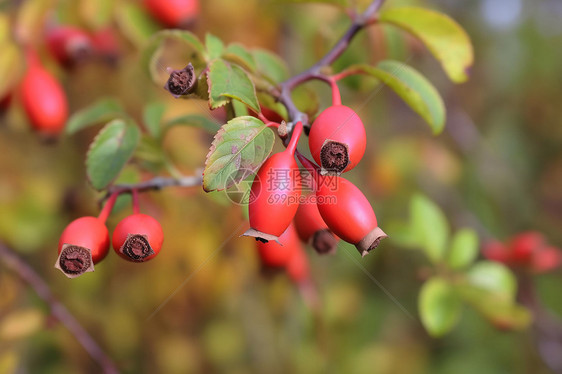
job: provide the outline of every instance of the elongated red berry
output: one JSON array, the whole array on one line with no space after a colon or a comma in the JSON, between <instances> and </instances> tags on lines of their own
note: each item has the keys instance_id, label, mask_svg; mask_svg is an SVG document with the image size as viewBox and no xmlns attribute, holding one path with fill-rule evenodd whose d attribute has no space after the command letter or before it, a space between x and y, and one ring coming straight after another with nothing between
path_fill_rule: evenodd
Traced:
<instances>
[{"instance_id":1,"label":"elongated red berry","mask_svg":"<svg viewBox=\"0 0 562 374\"><path fill-rule=\"evenodd\" d=\"M294 217L297 210L301 189L298 184L299 170L294 156L298 140L302 132L302 125L300 121L296 126L289 144L285 150L270 157L261 167L252 183L249 207L249 219L251 228L243 235L250 236L263 241L276 240L289 226Z\"/></svg>"},{"instance_id":2,"label":"elongated red berry","mask_svg":"<svg viewBox=\"0 0 562 374\"><path fill-rule=\"evenodd\" d=\"M511 262L518 264L530 264L533 253L541 249L546 245L546 241L544 235L539 232L533 231L526 232L520 233L511 238L508 245L511 254L510 258Z\"/></svg>"},{"instance_id":3,"label":"elongated red berry","mask_svg":"<svg viewBox=\"0 0 562 374\"><path fill-rule=\"evenodd\" d=\"M557 248L550 246L548 246L541 249L534 253L531 264L531 268L534 272L538 273L542 273L550 271L557 268L561 265L562 261L562 252Z\"/></svg>"},{"instance_id":4,"label":"elongated red berry","mask_svg":"<svg viewBox=\"0 0 562 374\"><path fill-rule=\"evenodd\" d=\"M71 66L89 56L92 51L92 42L90 36L84 31L79 28L71 26L58 26L47 29L46 38L48 49L56 60L63 65L67 66Z\"/></svg>"},{"instance_id":5,"label":"elongated red berry","mask_svg":"<svg viewBox=\"0 0 562 374\"><path fill-rule=\"evenodd\" d=\"M119 256L129 261L138 262L144 262L153 258L160 252L163 242L163 232L161 226L157 220L146 214L137 213L129 216L120 221L114 231L112 238L112 244L115 251Z\"/></svg>"},{"instance_id":6,"label":"elongated red berry","mask_svg":"<svg viewBox=\"0 0 562 374\"><path fill-rule=\"evenodd\" d=\"M485 243L482 248L482 252L484 257L490 260L507 264L511 262L511 254L507 246L501 242L496 240L492 240Z\"/></svg>"},{"instance_id":7,"label":"elongated red berry","mask_svg":"<svg viewBox=\"0 0 562 374\"><path fill-rule=\"evenodd\" d=\"M177 27L181 28L187 26L196 19L199 14L199 0L145 0L144 2L145 6L153 17L165 25L173 28Z\"/></svg>"},{"instance_id":8,"label":"elongated red berry","mask_svg":"<svg viewBox=\"0 0 562 374\"><path fill-rule=\"evenodd\" d=\"M310 272L308 259L303 247L299 245L293 253L287 265L287 272L292 281L298 284L300 284L310 279Z\"/></svg>"},{"instance_id":9,"label":"elongated red berry","mask_svg":"<svg viewBox=\"0 0 562 374\"><path fill-rule=\"evenodd\" d=\"M311 154L316 162L321 166L323 172L328 172L337 174L353 169L359 162L365 153L366 145L366 135L364 126L360 118L351 108L341 105L334 105L324 110L316 119L311 126L309 136L309 146Z\"/></svg>"},{"instance_id":10,"label":"elongated red berry","mask_svg":"<svg viewBox=\"0 0 562 374\"><path fill-rule=\"evenodd\" d=\"M121 50L119 42L114 29L109 27L94 31L91 35L91 38L93 50L95 54L103 59L107 62L111 64L115 63L119 57Z\"/></svg>"},{"instance_id":11,"label":"elongated red berry","mask_svg":"<svg viewBox=\"0 0 562 374\"><path fill-rule=\"evenodd\" d=\"M64 230L60 238L58 248L59 256L54 266L61 270L64 274L70 278L74 278L86 272L94 271L94 265L103 259L107 254L109 250L109 233L103 221L95 217L88 216L77 219L71 222Z\"/></svg>"},{"instance_id":12,"label":"elongated red berry","mask_svg":"<svg viewBox=\"0 0 562 374\"><path fill-rule=\"evenodd\" d=\"M288 265L292 258L295 252L299 250L299 247L302 251L302 246L300 242L295 228L293 224L290 224L283 234L279 238L279 243L272 241L265 243L261 241L256 241L258 251L262 264L269 267L284 267Z\"/></svg>"},{"instance_id":13,"label":"elongated red berry","mask_svg":"<svg viewBox=\"0 0 562 374\"><path fill-rule=\"evenodd\" d=\"M294 219L295 226L301 240L306 243L311 244L316 251L320 254L332 254L336 251L338 240L334 235L322 218L320 214L316 203L306 201L300 204Z\"/></svg>"},{"instance_id":14,"label":"elongated red berry","mask_svg":"<svg viewBox=\"0 0 562 374\"><path fill-rule=\"evenodd\" d=\"M68 117L68 106L66 94L58 81L46 70L41 66L39 61L33 52L28 53L28 68L21 83L21 98L25 112L33 128L40 133L50 136L56 136L62 131Z\"/></svg>"},{"instance_id":15,"label":"elongated red berry","mask_svg":"<svg viewBox=\"0 0 562 374\"><path fill-rule=\"evenodd\" d=\"M316 192L319 211L323 219L332 232L344 240L355 245L362 256L367 255L369 251L377 247L381 239L388 237L378 226L377 219L373 210L368 200L356 186L347 180L343 178L335 176L318 176L319 181Z\"/></svg>"}]
</instances>

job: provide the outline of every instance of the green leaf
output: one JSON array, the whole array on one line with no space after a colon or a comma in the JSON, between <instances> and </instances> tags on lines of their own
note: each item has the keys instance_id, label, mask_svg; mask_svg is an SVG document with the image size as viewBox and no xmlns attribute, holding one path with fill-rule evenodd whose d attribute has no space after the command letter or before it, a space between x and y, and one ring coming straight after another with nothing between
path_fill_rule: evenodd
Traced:
<instances>
[{"instance_id":1,"label":"green leaf","mask_svg":"<svg viewBox=\"0 0 562 374\"><path fill-rule=\"evenodd\" d=\"M189 114L170 119L164 125L164 131L168 131L171 127L178 126L189 126L198 127L204 129L210 133L214 134L219 130L220 126L217 122L212 119L206 117L202 115L193 114Z\"/></svg>"},{"instance_id":2,"label":"green leaf","mask_svg":"<svg viewBox=\"0 0 562 374\"><path fill-rule=\"evenodd\" d=\"M446 247L449 234L449 226L445 216L439 207L433 202L425 196L418 194L412 198L410 207L411 211L411 226L413 238L418 242L430 260L435 263L441 262L445 254Z\"/></svg>"},{"instance_id":3,"label":"green leaf","mask_svg":"<svg viewBox=\"0 0 562 374\"><path fill-rule=\"evenodd\" d=\"M286 64L280 57L273 53L269 51L262 49L254 49L252 53L257 65L257 71L264 77L270 80L274 84L281 83L289 78L289 71Z\"/></svg>"},{"instance_id":4,"label":"green leaf","mask_svg":"<svg viewBox=\"0 0 562 374\"><path fill-rule=\"evenodd\" d=\"M441 96L432 84L426 78L413 68L401 62L389 60L385 60L380 62L376 67L365 65L354 65L345 70L371 75L392 89L398 95L417 113L429 124L435 134L439 133L443 130L445 123L445 107Z\"/></svg>"},{"instance_id":5,"label":"green leaf","mask_svg":"<svg viewBox=\"0 0 562 374\"><path fill-rule=\"evenodd\" d=\"M163 52L165 40L169 39L179 41L188 55L189 60L196 69L205 65L205 48L197 36L189 31L175 30L163 30L158 32L153 35L142 50L141 60L140 65L147 68L147 72L153 81L158 84L161 84L161 74L167 73L163 70L159 62L160 57Z\"/></svg>"},{"instance_id":6,"label":"green leaf","mask_svg":"<svg viewBox=\"0 0 562 374\"><path fill-rule=\"evenodd\" d=\"M166 108L164 104L158 102L154 102L149 104L144 108L143 117L143 122L146 128L153 137L157 138L161 135L161 130L160 123Z\"/></svg>"},{"instance_id":7,"label":"green leaf","mask_svg":"<svg viewBox=\"0 0 562 374\"><path fill-rule=\"evenodd\" d=\"M153 34L157 32L159 28L158 24L154 21L140 5L133 2L119 2L115 13L119 27L123 33L132 43L138 47L142 47L149 39Z\"/></svg>"},{"instance_id":8,"label":"green leaf","mask_svg":"<svg viewBox=\"0 0 562 374\"><path fill-rule=\"evenodd\" d=\"M87 156L86 163L86 168L88 177L93 187L99 190L106 188L118 175L132 155L139 141L140 136L140 132L136 126L131 122L120 119L116 119L107 124L98 134L90 146Z\"/></svg>"},{"instance_id":9,"label":"green leaf","mask_svg":"<svg viewBox=\"0 0 562 374\"><path fill-rule=\"evenodd\" d=\"M88 127L110 120L117 116L124 114L124 111L120 103L115 98L103 98L93 104L74 113L69 119L66 125L65 131L69 135Z\"/></svg>"},{"instance_id":10,"label":"green leaf","mask_svg":"<svg viewBox=\"0 0 562 374\"><path fill-rule=\"evenodd\" d=\"M236 65L220 60L215 60L211 65L207 77L209 89L209 99L211 110L221 106L229 102L231 98L241 101L259 113L259 106L256 95L255 88L245 71Z\"/></svg>"},{"instance_id":11,"label":"green leaf","mask_svg":"<svg viewBox=\"0 0 562 374\"><path fill-rule=\"evenodd\" d=\"M531 315L527 309L514 303L514 301L499 297L492 291L467 284L456 287L459 296L473 307L487 319L498 328L505 329L524 329L531 323Z\"/></svg>"},{"instance_id":12,"label":"green leaf","mask_svg":"<svg viewBox=\"0 0 562 374\"><path fill-rule=\"evenodd\" d=\"M229 45L226 49L223 54L223 58L228 61L233 62L239 65L250 72L253 72L257 70L256 63L253 56L245 47L240 44L235 43Z\"/></svg>"},{"instance_id":13,"label":"green leaf","mask_svg":"<svg viewBox=\"0 0 562 374\"><path fill-rule=\"evenodd\" d=\"M458 83L465 82L468 78L468 71L473 63L473 48L469 37L462 27L452 19L446 15L435 11L422 8L410 7L402 7L398 8L391 8L381 12L378 18L380 22L393 24L409 32L421 40L442 65L445 71L451 80Z\"/></svg>"},{"instance_id":14,"label":"green leaf","mask_svg":"<svg viewBox=\"0 0 562 374\"><path fill-rule=\"evenodd\" d=\"M208 61L211 61L220 57L223 53L224 49L224 45L222 41L217 37L207 32L205 42L208 57Z\"/></svg>"},{"instance_id":15,"label":"green leaf","mask_svg":"<svg viewBox=\"0 0 562 374\"><path fill-rule=\"evenodd\" d=\"M418 306L421 320L428 333L436 337L441 336L449 332L458 323L462 309L462 304L454 289L448 282L441 278L435 277L430 279L423 285L420 293Z\"/></svg>"},{"instance_id":16,"label":"green leaf","mask_svg":"<svg viewBox=\"0 0 562 374\"><path fill-rule=\"evenodd\" d=\"M205 191L223 190L237 183L256 172L272 151L275 138L274 132L260 120L250 116L233 118L217 132L206 159L205 169L203 175L203 187Z\"/></svg>"},{"instance_id":17,"label":"green leaf","mask_svg":"<svg viewBox=\"0 0 562 374\"><path fill-rule=\"evenodd\" d=\"M461 229L455 233L452 239L451 246L447 261L450 267L454 269L460 269L466 267L474 262L478 254L478 246L479 242L476 234L473 230L467 229Z\"/></svg>"},{"instance_id":18,"label":"green leaf","mask_svg":"<svg viewBox=\"0 0 562 374\"><path fill-rule=\"evenodd\" d=\"M509 269L505 266L496 262L488 261L483 261L476 264L467 271L467 280L470 285L492 294L496 300L500 299L510 303L514 301L515 298L517 285L515 277Z\"/></svg>"}]
</instances>

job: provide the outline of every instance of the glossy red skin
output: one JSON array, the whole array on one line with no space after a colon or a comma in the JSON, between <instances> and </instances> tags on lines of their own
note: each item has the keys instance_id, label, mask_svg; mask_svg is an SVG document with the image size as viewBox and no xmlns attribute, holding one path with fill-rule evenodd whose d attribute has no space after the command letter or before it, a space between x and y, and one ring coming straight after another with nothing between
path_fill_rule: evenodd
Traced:
<instances>
[{"instance_id":1,"label":"glossy red skin","mask_svg":"<svg viewBox=\"0 0 562 374\"><path fill-rule=\"evenodd\" d=\"M294 219L296 229L301 240L307 244L316 232L328 229L327 225L322 218L316 204L314 203L305 203L300 204Z\"/></svg>"},{"instance_id":2,"label":"glossy red skin","mask_svg":"<svg viewBox=\"0 0 562 374\"><path fill-rule=\"evenodd\" d=\"M109 250L109 235L108 230L104 223L97 218L96 217L86 216L77 219L71 222L64 230L59 240L58 253L60 253L64 244L74 245L86 248L90 250L94 264L102 260L107 254Z\"/></svg>"},{"instance_id":3,"label":"glossy red skin","mask_svg":"<svg viewBox=\"0 0 562 374\"><path fill-rule=\"evenodd\" d=\"M533 271L537 273L542 273L550 271L560 266L562 262L562 252L558 249L554 247L546 247L534 253L531 266Z\"/></svg>"},{"instance_id":4,"label":"glossy red skin","mask_svg":"<svg viewBox=\"0 0 562 374\"><path fill-rule=\"evenodd\" d=\"M319 177L320 182L316 192L318 201L318 209L322 218L333 233L345 241L353 244L357 244L369 233L378 226L375 214L368 200L358 188L350 182L343 178L339 177ZM332 178L331 182L327 182L325 178ZM333 178L338 179L335 184ZM336 202L332 201L334 196Z\"/></svg>"},{"instance_id":5,"label":"glossy red skin","mask_svg":"<svg viewBox=\"0 0 562 374\"><path fill-rule=\"evenodd\" d=\"M310 278L309 261L303 248L299 245L292 255L287 266L287 272L290 278L296 283L302 283Z\"/></svg>"},{"instance_id":6,"label":"glossy red skin","mask_svg":"<svg viewBox=\"0 0 562 374\"><path fill-rule=\"evenodd\" d=\"M199 15L199 0L145 0L144 3L146 8L148 9L152 16L168 27L181 27Z\"/></svg>"},{"instance_id":7,"label":"glossy red skin","mask_svg":"<svg viewBox=\"0 0 562 374\"><path fill-rule=\"evenodd\" d=\"M31 63L21 83L20 91L23 106L33 128L39 132L48 135L58 135L64 128L68 115L68 106L66 94L58 81L47 71L37 63Z\"/></svg>"},{"instance_id":8,"label":"glossy red skin","mask_svg":"<svg viewBox=\"0 0 562 374\"><path fill-rule=\"evenodd\" d=\"M281 245L272 240L266 243L258 241L256 242L258 251L262 264L272 267L284 267L288 265L295 253L299 250L303 250L295 228L293 224L291 224L279 238Z\"/></svg>"},{"instance_id":9,"label":"glossy red skin","mask_svg":"<svg viewBox=\"0 0 562 374\"><path fill-rule=\"evenodd\" d=\"M132 261L129 257L119 252L119 250L125 242L129 234L134 235L146 235L149 243L155 254L146 257L142 261L147 261L155 257L160 252L163 242L164 237L162 228L159 222L149 215L138 213L140 214L133 214L120 221L113 232L112 241L112 245L115 252L121 257L127 260Z\"/></svg>"},{"instance_id":10,"label":"glossy red skin","mask_svg":"<svg viewBox=\"0 0 562 374\"><path fill-rule=\"evenodd\" d=\"M298 208L298 200L301 194L301 190L296 184L294 178L298 172L298 165L293 155L288 150L275 154L268 159L261 167L251 187L251 196L257 197L249 202L249 219L251 228L269 235L280 236L289 226L295 215ZM275 173L276 170L280 172L283 177L282 185L276 185L274 181L270 182L270 179L275 177L275 174L268 175L270 172Z\"/></svg>"},{"instance_id":11,"label":"glossy red skin","mask_svg":"<svg viewBox=\"0 0 562 374\"><path fill-rule=\"evenodd\" d=\"M543 235L538 232L531 231L527 232L521 233L511 238L509 245L511 254L511 260L516 263L526 264L530 263L533 252L534 252L543 248L545 244L545 239Z\"/></svg>"},{"instance_id":12,"label":"glossy red skin","mask_svg":"<svg viewBox=\"0 0 562 374\"><path fill-rule=\"evenodd\" d=\"M84 31L76 27L68 26L58 26L47 31L46 39L49 50L56 60L65 65L69 65L76 61L76 59L80 57L80 53L92 51L92 42L89 35Z\"/></svg>"},{"instance_id":13,"label":"glossy red skin","mask_svg":"<svg viewBox=\"0 0 562 374\"><path fill-rule=\"evenodd\" d=\"M348 148L349 163L343 172L353 169L357 165L364 155L366 147L366 134L364 126L360 118L351 108L341 105L327 107L315 120L310 128L309 139L309 148L314 159L320 166L321 162L321 150L326 140L330 140L345 144L347 144Z\"/></svg>"}]
</instances>

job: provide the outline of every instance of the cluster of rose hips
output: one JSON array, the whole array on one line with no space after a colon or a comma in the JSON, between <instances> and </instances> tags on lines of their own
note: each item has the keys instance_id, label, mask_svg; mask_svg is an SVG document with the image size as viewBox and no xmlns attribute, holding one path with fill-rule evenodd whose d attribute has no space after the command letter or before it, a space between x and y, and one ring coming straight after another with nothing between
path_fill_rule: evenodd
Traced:
<instances>
[{"instance_id":1,"label":"cluster of rose hips","mask_svg":"<svg viewBox=\"0 0 562 374\"><path fill-rule=\"evenodd\" d=\"M333 83L333 105L324 110L315 120L310 129L308 142L311 155L320 166L307 159L296 148L303 129L301 121L295 124L291 138L285 150L268 158L258 171L250 191L249 213L250 229L243 235L255 237L262 262L269 266L286 266L291 273L291 263L302 263L301 247L298 238L307 243L311 243L319 253L332 253L335 249L338 238L355 245L362 256L375 248L386 235L379 227L374 211L367 199L357 187L339 175L354 168L362 158L366 148L366 136L364 126L358 115L350 108L342 105L337 86ZM309 186L314 194L314 202L301 199L302 177L306 171L299 170L295 156L310 173ZM307 274L307 266L293 265L303 277Z\"/></svg>"},{"instance_id":2,"label":"cluster of rose hips","mask_svg":"<svg viewBox=\"0 0 562 374\"><path fill-rule=\"evenodd\" d=\"M543 234L535 231L530 231L517 234L505 243L497 241L491 241L485 244L482 250L484 257L490 260L503 263L513 268L527 269L536 273L543 273L554 269L560 266L562 262L562 252L558 249L548 244Z\"/></svg>"},{"instance_id":3,"label":"cluster of rose hips","mask_svg":"<svg viewBox=\"0 0 562 374\"><path fill-rule=\"evenodd\" d=\"M87 272L94 271L94 265L104 259L108 255L110 243L109 232L105 224L119 194L114 193L101 211L98 217L88 216L79 218L71 222L64 230L59 240L58 251L59 255L54 266L70 278L74 278ZM157 220L150 216L139 212L136 191L133 191L133 214L128 216L119 222L113 233L111 242L114 250L120 257L133 262L144 262L153 258L159 253L163 243L163 232L161 226Z\"/></svg>"},{"instance_id":4,"label":"cluster of rose hips","mask_svg":"<svg viewBox=\"0 0 562 374\"><path fill-rule=\"evenodd\" d=\"M36 49L26 46L26 59L27 67L23 78L17 89L20 93L20 97L24 110L33 129L45 136L51 138L57 137L62 131L68 118L68 99L60 82L43 65L40 60ZM119 46L116 36L111 28L105 28L93 32L89 32L76 26L64 25L47 25L45 32L45 46L51 56L64 68L72 68L77 64L91 57L100 57L110 62L114 62L119 54ZM194 21L199 13L199 0L144 0L144 6L150 15L167 27L186 27ZM0 110L5 110L12 102L12 92L7 92L0 100Z\"/></svg>"},{"instance_id":5,"label":"cluster of rose hips","mask_svg":"<svg viewBox=\"0 0 562 374\"><path fill-rule=\"evenodd\" d=\"M26 45L25 50L26 69L21 81L16 89L19 93L23 108L32 128L41 134L51 138L58 136L63 130L68 118L68 100L65 92L61 84L53 74L48 71L42 63L36 48ZM58 26L48 26L45 33L45 44L50 56L58 62L63 68L71 68L88 57L97 56L113 60L118 56L119 47L112 29L104 29L91 33L74 26L56 25ZM5 97L0 100L2 108L7 109L12 97L12 92L8 92Z\"/></svg>"}]
</instances>

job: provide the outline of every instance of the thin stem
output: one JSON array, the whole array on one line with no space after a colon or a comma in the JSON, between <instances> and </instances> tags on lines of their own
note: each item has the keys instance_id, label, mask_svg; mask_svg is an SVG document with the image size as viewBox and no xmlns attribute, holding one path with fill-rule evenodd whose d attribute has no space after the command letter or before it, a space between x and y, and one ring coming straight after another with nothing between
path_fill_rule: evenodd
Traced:
<instances>
[{"instance_id":1,"label":"thin stem","mask_svg":"<svg viewBox=\"0 0 562 374\"><path fill-rule=\"evenodd\" d=\"M292 135L289 143L286 149L289 153L294 154L297 148L298 142L302 133L303 129L303 127L302 122L298 121L296 125Z\"/></svg>"},{"instance_id":2,"label":"thin stem","mask_svg":"<svg viewBox=\"0 0 562 374\"><path fill-rule=\"evenodd\" d=\"M132 197L133 213L135 214L139 214L140 212L139 202L138 197L138 191L137 189L133 189L132 192Z\"/></svg>"},{"instance_id":3,"label":"thin stem","mask_svg":"<svg viewBox=\"0 0 562 374\"><path fill-rule=\"evenodd\" d=\"M119 193L115 192L116 193L112 193L107 202L101 211L98 217L98 219L104 223L106 222L111 212L112 211L117 198L119 195Z\"/></svg>"},{"instance_id":4,"label":"thin stem","mask_svg":"<svg viewBox=\"0 0 562 374\"><path fill-rule=\"evenodd\" d=\"M117 367L110 357L106 354L85 329L60 301L58 301L50 289L48 285L30 265L16 254L13 250L0 243L0 258L4 263L33 288L39 297L49 305L52 315L61 322L76 339L96 363L101 367L104 372L109 374L118 373Z\"/></svg>"},{"instance_id":5,"label":"thin stem","mask_svg":"<svg viewBox=\"0 0 562 374\"><path fill-rule=\"evenodd\" d=\"M330 79L329 81L332 89L332 105L335 106L341 105L341 96L339 88L335 79L331 78Z\"/></svg>"},{"instance_id":6,"label":"thin stem","mask_svg":"<svg viewBox=\"0 0 562 374\"><path fill-rule=\"evenodd\" d=\"M265 123L271 122L273 121L269 120L261 111L257 113L258 118L264 122Z\"/></svg>"}]
</instances>

